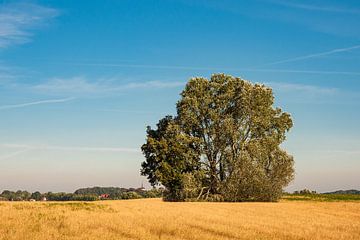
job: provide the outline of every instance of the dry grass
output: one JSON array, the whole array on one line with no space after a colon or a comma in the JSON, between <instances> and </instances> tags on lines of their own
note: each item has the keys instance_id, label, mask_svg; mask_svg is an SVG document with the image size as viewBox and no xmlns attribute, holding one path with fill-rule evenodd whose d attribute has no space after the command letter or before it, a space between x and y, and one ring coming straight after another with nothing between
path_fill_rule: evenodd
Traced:
<instances>
[{"instance_id":1,"label":"dry grass","mask_svg":"<svg viewBox=\"0 0 360 240\"><path fill-rule=\"evenodd\" d=\"M87 203L83 202L54 203L26 202L0 202L0 240L19 239L23 240L40 239L59 239L63 240L70 239L253 239L348 239L360 239L360 203L352 202L297 202L283 201L279 203L171 203L163 202L160 199L109 201Z\"/></svg>"}]
</instances>

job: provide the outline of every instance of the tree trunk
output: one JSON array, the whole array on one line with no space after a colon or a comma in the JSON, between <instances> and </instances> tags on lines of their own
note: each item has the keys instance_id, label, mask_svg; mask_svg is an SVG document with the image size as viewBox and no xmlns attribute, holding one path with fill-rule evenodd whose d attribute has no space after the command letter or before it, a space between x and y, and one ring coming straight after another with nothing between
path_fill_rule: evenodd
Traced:
<instances>
[{"instance_id":1,"label":"tree trunk","mask_svg":"<svg viewBox=\"0 0 360 240\"><path fill-rule=\"evenodd\" d=\"M209 161L210 165L210 193L215 194L219 193L218 192L218 178L217 173L216 162L214 161Z\"/></svg>"}]
</instances>

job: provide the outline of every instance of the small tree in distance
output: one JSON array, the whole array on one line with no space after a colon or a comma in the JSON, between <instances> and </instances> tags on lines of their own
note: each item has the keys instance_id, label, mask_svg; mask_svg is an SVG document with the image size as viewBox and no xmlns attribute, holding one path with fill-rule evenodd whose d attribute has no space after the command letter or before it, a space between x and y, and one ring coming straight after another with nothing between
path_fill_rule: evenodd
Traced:
<instances>
[{"instance_id":1,"label":"small tree in distance","mask_svg":"<svg viewBox=\"0 0 360 240\"><path fill-rule=\"evenodd\" d=\"M37 192L32 193L30 198L36 200L36 201L40 201L42 199L42 195L39 191L35 191Z\"/></svg>"},{"instance_id":2,"label":"small tree in distance","mask_svg":"<svg viewBox=\"0 0 360 240\"><path fill-rule=\"evenodd\" d=\"M222 74L213 74L210 80L203 78L192 78L185 87L177 104L177 117L168 116L160 120L157 125L157 129L147 128L147 139L142 149L146 159L142 164L141 174L147 176L153 186L161 184L166 188L165 200L175 201L194 200L233 201L276 201L281 195L283 189L294 177L293 158L280 148L280 144L285 140L285 134L293 125L290 115L279 108L273 108L274 98L271 88L258 84L253 84L240 78Z\"/></svg>"}]
</instances>

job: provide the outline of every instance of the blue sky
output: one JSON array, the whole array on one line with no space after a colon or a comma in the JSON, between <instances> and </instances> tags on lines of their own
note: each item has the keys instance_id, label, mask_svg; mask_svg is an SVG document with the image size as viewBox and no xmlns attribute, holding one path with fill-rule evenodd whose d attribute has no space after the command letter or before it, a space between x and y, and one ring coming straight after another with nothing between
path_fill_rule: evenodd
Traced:
<instances>
[{"instance_id":1,"label":"blue sky","mask_svg":"<svg viewBox=\"0 0 360 240\"><path fill-rule=\"evenodd\" d=\"M293 114L294 126L283 146L296 160L296 180L286 189L290 190L309 188L322 192L339 189L359 188L360 156L359 120L360 92L360 1L309 1L255 0L233 1L178 0L60 1L0 1L0 189L21 189L47 191L72 191L79 187L98 185L136 187L147 180L139 175L140 163L144 160L139 148L145 142L145 126L153 125L164 115L174 113L179 94L188 79L195 76L209 77L213 73L222 72L272 86L276 97L276 105Z\"/></svg>"}]
</instances>

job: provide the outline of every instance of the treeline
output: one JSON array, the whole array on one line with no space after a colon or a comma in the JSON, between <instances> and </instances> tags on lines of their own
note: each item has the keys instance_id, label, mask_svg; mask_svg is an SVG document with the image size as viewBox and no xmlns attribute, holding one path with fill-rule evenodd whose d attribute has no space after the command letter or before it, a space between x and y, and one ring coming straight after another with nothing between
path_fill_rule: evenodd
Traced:
<instances>
[{"instance_id":1,"label":"treeline","mask_svg":"<svg viewBox=\"0 0 360 240\"><path fill-rule=\"evenodd\" d=\"M76 190L74 193L69 193L61 192L57 193L49 192L45 193L41 193L38 191L31 193L27 191L20 191L22 190L14 191L4 190L0 195L0 201L85 201L108 200L130 199L149 198L153 198L162 197L163 189L155 189L147 190L140 188L139 189L131 188L102 187L94 187L90 188L84 188Z\"/></svg>"},{"instance_id":2,"label":"treeline","mask_svg":"<svg viewBox=\"0 0 360 240\"><path fill-rule=\"evenodd\" d=\"M349 190L339 190L331 192L319 193L315 192L317 191L307 189L303 189L301 190L297 190L292 193L286 193L285 191L285 194L290 195L290 194L297 195L303 195L320 194L337 195L360 195L360 191L358 190L353 189Z\"/></svg>"},{"instance_id":3,"label":"treeline","mask_svg":"<svg viewBox=\"0 0 360 240\"><path fill-rule=\"evenodd\" d=\"M302 189L304 190L299 190L295 191L292 193L284 193L283 197L281 197L285 200L294 201L323 201L327 202L338 201L360 201L360 191L356 190L341 190L332 192L320 193L307 189Z\"/></svg>"},{"instance_id":4,"label":"treeline","mask_svg":"<svg viewBox=\"0 0 360 240\"><path fill-rule=\"evenodd\" d=\"M327 192L323 194L347 194L360 195L360 191L358 190L353 189L349 190L340 190L332 192Z\"/></svg>"},{"instance_id":5,"label":"treeline","mask_svg":"<svg viewBox=\"0 0 360 240\"><path fill-rule=\"evenodd\" d=\"M128 199L149 198L155 198L162 197L163 193L163 189L162 188L158 189L154 188L150 190L146 190L142 188L131 188L107 187L91 187L89 188L82 188L75 191L74 194L81 195L93 195L100 196L105 194L110 195L105 199L110 199L114 200L119 199Z\"/></svg>"},{"instance_id":6,"label":"treeline","mask_svg":"<svg viewBox=\"0 0 360 240\"><path fill-rule=\"evenodd\" d=\"M304 195L313 194L317 194L317 192L313 190L306 189L302 189L304 190L294 191L293 194L298 195Z\"/></svg>"}]
</instances>

